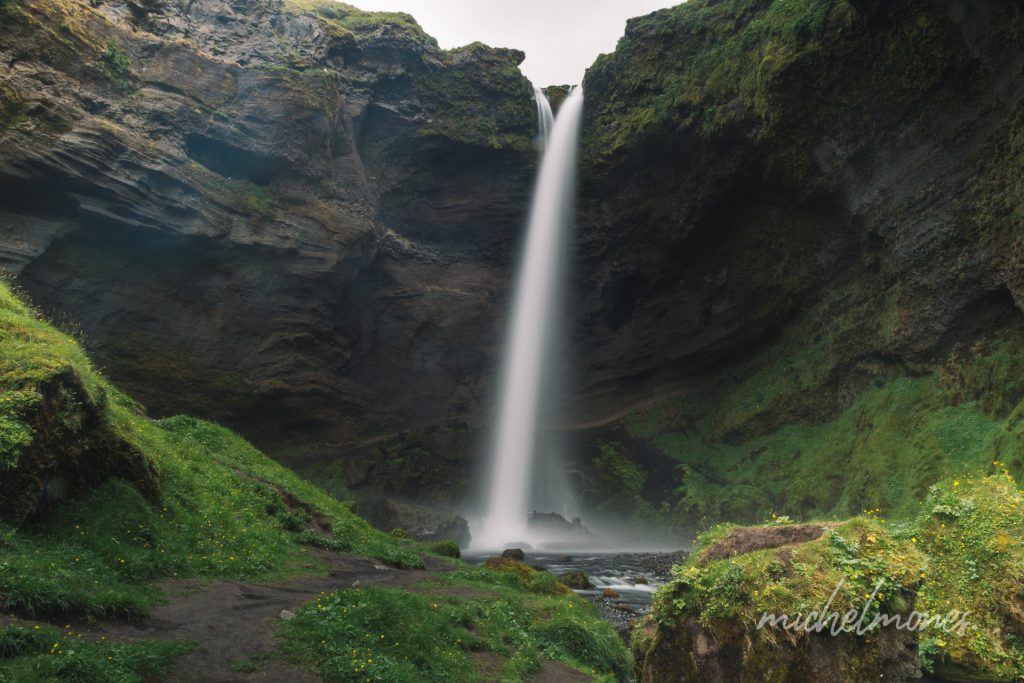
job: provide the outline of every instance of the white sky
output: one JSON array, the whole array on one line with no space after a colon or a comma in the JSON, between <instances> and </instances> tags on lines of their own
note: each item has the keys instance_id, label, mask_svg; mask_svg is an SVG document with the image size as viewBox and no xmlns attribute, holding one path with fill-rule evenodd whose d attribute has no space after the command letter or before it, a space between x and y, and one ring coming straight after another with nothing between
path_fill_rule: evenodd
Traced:
<instances>
[{"instance_id":1,"label":"white sky","mask_svg":"<svg viewBox=\"0 0 1024 683\"><path fill-rule=\"evenodd\" d=\"M612 51L624 31L626 19L647 14L654 10L679 4L683 0L345 0L350 4L365 10L403 11L413 15L428 34L435 36L442 48L458 47L477 41L496 47L508 47L523 50L528 56L521 69L535 85L576 84L581 82L584 72L599 54Z\"/></svg>"}]
</instances>

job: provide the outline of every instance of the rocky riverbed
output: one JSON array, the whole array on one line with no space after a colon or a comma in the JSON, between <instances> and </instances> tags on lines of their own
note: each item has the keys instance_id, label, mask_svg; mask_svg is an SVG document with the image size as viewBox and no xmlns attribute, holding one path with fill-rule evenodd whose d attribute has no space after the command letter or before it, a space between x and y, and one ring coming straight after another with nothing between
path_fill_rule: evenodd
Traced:
<instances>
[{"instance_id":1,"label":"rocky riverbed","mask_svg":"<svg viewBox=\"0 0 1024 683\"><path fill-rule=\"evenodd\" d=\"M686 550L669 552L611 553L581 553L571 554L546 551L542 554L526 551L525 561L533 566L542 567L559 577L580 572L586 576L590 587L572 586L577 594L591 599L603 617L613 625L626 639L633 623L648 612L652 597L657 588L669 579L672 565L682 563L689 554ZM470 563L481 564L488 556L463 556Z\"/></svg>"}]
</instances>

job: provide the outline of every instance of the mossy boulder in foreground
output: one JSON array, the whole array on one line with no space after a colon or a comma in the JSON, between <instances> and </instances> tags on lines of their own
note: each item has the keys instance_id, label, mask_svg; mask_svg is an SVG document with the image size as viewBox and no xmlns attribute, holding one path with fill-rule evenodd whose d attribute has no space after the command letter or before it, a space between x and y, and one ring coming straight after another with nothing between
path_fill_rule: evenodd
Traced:
<instances>
[{"instance_id":1,"label":"mossy boulder in foreground","mask_svg":"<svg viewBox=\"0 0 1024 683\"><path fill-rule=\"evenodd\" d=\"M905 680L918 677L921 668L943 679L969 681L1024 680L1024 495L998 459L989 468L996 474L965 475L944 480L930 489L915 522L887 523L870 514L840 523L792 525L775 523L756 527L719 526L701 537L699 548L686 564L675 567L673 579L656 595L653 616L635 628L632 645L643 681L828 681ZM832 628L851 608L858 612L854 628ZM787 621L763 619L765 614L789 617ZM878 616L888 618L872 626Z\"/></svg>"},{"instance_id":2,"label":"mossy boulder in foreground","mask_svg":"<svg viewBox=\"0 0 1024 683\"><path fill-rule=\"evenodd\" d=\"M918 597L919 609L940 612L955 610L968 613L969 628L960 633L922 632L921 651L925 665L941 678L978 681L1024 680L1024 501L1024 496L1010 476L1004 472L993 476L950 479L932 487L923 505L916 536L919 546L928 555L927 577Z\"/></svg>"},{"instance_id":3,"label":"mossy boulder in foreground","mask_svg":"<svg viewBox=\"0 0 1024 683\"><path fill-rule=\"evenodd\" d=\"M700 548L685 565L675 567L673 579L657 594L652 620L638 627L634 635L634 648L643 682L695 681L762 682L901 680L918 677L917 631L870 625L878 614L911 615L924 570L924 558L913 542L896 539L879 519L862 517L828 525L770 525L758 527L719 527L705 535ZM764 615L776 615L777 621L765 621Z\"/></svg>"},{"instance_id":4,"label":"mossy boulder in foreground","mask_svg":"<svg viewBox=\"0 0 1024 683\"><path fill-rule=\"evenodd\" d=\"M159 492L152 463L112 426L108 413L108 396L113 389L96 380L88 371L88 362L75 341L32 317L27 307L6 292L0 291L0 473L0 520L18 526L43 514L50 505L87 491L114 476L129 481L149 500L155 501Z\"/></svg>"}]
</instances>

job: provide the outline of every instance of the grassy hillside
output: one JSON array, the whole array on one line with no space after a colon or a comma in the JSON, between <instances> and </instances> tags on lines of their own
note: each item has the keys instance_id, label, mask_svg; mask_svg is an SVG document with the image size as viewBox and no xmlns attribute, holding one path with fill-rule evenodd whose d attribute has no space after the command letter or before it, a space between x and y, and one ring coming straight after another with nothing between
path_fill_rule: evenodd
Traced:
<instances>
[{"instance_id":1,"label":"grassy hillside","mask_svg":"<svg viewBox=\"0 0 1024 683\"><path fill-rule=\"evenodd\" d=\"M4 608L28 614L73 613L94 616L143 614L155 600L147 582L164 577L199 577L259 580L317 568L307 549L313 543L351 551L403 566L423 566L416 553L371 527L340 503L270 460L227 429L186 417L155 421L97 374L77 341L40 320L4 286L0 285L0 450L4 475L0 488L0 514L7 520L0 533L5 553L0 569L0 592Z\"/></svg>"},{"instance_id":2,"label":"grassy hillside","mask_svg":"<svg viewBox=\"0 0 1024 683\"><path fill-rule=\"evenodd\" d=\"M114 642L84 639L63 621L100 623L112 618L141 618L167 598L153 583L165 579L219 579L263 583L302 574L326 574L328 568L312 549L319 547L369 557L398 568L423 568L424 546L376 531L343 504L282 467L227 429L189 417L154 420L96 372L77 340L47 324L0 282L0 614L10 625L0 627L0 681L138 681L158 674L191 648L188 642ZM588 602L579 600L544 571L533 581L512 573L466 569L408 589L396 588L345 589L305 607L284 629L290 655L330 680L363 680L375 671L394 680L480 680L483 668L507 681L521 680L549 659L592 673L617 675L630 667L626 648Z\"/></svg>"},{"instance_id":3,"label":"grassy hillside","mask_svg":"<svg viewBox=\"0 0 1024 683\"><path fill-rule=\"evenodd\" d=\"M673 502L677 519L759 521L774 513L801 519L844 516L877 509L889 517L910 518L932 484L943 478L983 468L998 472L993 460L1001 461L1015 478L1024 474L1024 407L1020 378L1024 332L1014 322L952 349L942 360L914 371L879 361L845 366L840 338L822 334L815 340L798 329L766 352L735 367L725 378L695 395L678 396L638 410L625 419L625 430L631 438L648 443L678 463L678 481Z\"/></svg>"}]
</instances>

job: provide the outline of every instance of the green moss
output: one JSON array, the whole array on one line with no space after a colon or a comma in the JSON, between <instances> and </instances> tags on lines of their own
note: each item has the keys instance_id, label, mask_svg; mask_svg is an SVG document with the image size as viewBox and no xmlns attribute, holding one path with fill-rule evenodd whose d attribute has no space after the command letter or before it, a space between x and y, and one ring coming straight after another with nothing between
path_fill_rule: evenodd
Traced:
<instances>
[{"instance_id":1,"label":"green moss","mask_svg":"<svg viewBox=\"0 0 1024 683\"><path fill-rule=\"evenodd\" d=\"M302 475L313 484L337 499L343 501L354 500L348 486L348 479L344 471L344 460L338 459L325 462L317 463L308 468L302 470Z\"/></svg>"},{"instance_id":2,"label":"green moss","mask_svg":"<svg viewBox=\"0 0 1024 683\"><path fill-rule=\"evenodd\" d=\"M610 442L600 442L599 446L600 454L594 461L592 466L596 480L600 488L600 496L610 508L631 505L636 496L640 495L647 477L643 469L626 457L625 450L621 444Z\"/></svg>"},{"instance_id":3,"label":"green moss","mask_svg":"<svg viewBox=\"0 0 1024 683\"><path fill-rule=\"evenodd\" d=\"M643 678L657 681L672 675L698 678L704 658L716 659L715 651L701 645L711 638L721 644L717 661L725 651L740 661L729 661L743 680L787 681L803 679L808 659L821 662L821 655L806 655L816 647L806 641L825 639L829 658L841 680L868 680L883 675L888 639L874 618L884 615L898 615L906 621L912 611L925 560L912 541L890 533L884 521L862 516L825 529L774 524L760 527L719 529L699 541L698 549L684 565L673 568L673 578L655 593L652 613L657 626L643 626L634 636L634 645L644 657ZM823 618L825 633L815 633L814 619ZM810 619L810 630L796 625Z\"/></svg>"},{"instance_id":4,"label":"green moss","mask_svg":"<svg viewBox=\"0 0 1024 683\"><path fill-rule=\"evenodd\" d=\"M523 55L511 50L495 49L476 43L452 50L440 50L433 38L424 33L413 17L400 12L365 12L349 5L328 0L287 0L284 6L287 11L314 15L321 21L326 30L340 45L358 49L382 45L391 51L397 46L403 48L396 54L404 72L401 82L408 85L427 109L428 119L419 133L424 136L439 136L470 144L527 153L533 153L532 138L535 125L531 87L517 67ZM297 56L289 60L290 66L300 70L309 67Z\"/></svg>"},{"instance_id":5,"label":"green moss","mask_svg":"<svg viewBox=\"0 0 1024 683\"><path fill-rule=\"evenodd\" d=\"M841 523L814 541L743 553L723 559L707 560L707 553L736 527L726 527L698 539L698 546L686 564L673 568L673 578L656 594L654 614L659 621L675 623L682 616L693 616L704 626L714 630L724 620L737 620L745 624L755 624L763 613L794 615L818 608L826 603L841 583L831 606L841 614L852 608L863 608L865 599L881 581L879 601L873 608L891 613L902 612L908 606L899 602L901 593L917 587L925 559L910 541L895 539L880 519L861 517Z\"/></svg>"},{"instance_id":6,"label":"green moss","mask_svg":"<svg viewBox=\"0 0 1024 683\"><path fill-rule=\"evenodd\" d=\"M572 85L554 85L544 88L544 92L553 110L557 113L563 103L570 93Z\"/></svg>"},{"instance_id":7,"label":"green moss","mask_svg":"<svg viewBox=\"0 0 1024 683\"><path fill-rule=\"evenodd\" d=\"M4 84L0 84L0 132L15 125L24 118L25 105L23 100L19 93Z\"/></svg>"},{"instance_id":8,"label":"green moss","mask_svg":"<svg viewBox=\"0 0 1024 683\"><path fill-rule=\"evenodd\" d=\"M927 657L930 670L950 678L993 679L1018 679L1024 676L1024 645L1019 637L1024 624L1024 595L1020 592L1024 581L1024 496L1001 462L991 464L999 473L991 476L967 475L945 480L930 489L917 522L919 545L928 556L927 578L919 598L920 608L942 613L952 610L969 613L970 627L963 632L927 633L921 646Z\"/></svg>"},{"instance_id":9,"label":"green moss","mask_svg":"<svg viewBox=\"0 0 1024 683\"><path fill-rule=\"evenodd\" d=\"M612 155L617 149L631 145L636 136L648 130L690 119L707 134L712 134L736 114L731 107L734 102L754 111L764 120L771 118L771 84L791 63L819 49L831 24L841 23L854 10L838 0L782 0L767 3L759 0L728 0L724 2L702 1L688 3L630 21L630 28L613 55L602 56L588 75L588 83L614 71L614 106L609 112L607 133L593 150Z\"/></svg>"},{"instance_id":10,"label":"green moss","mask_svg":"<svg viewBox=\"0 0 1024 683\"><path fill-rule=\"evenodd\" d=\"M890 615L909 615L911 611L947 618L952 628L930 627L921 631L920 651L924 668L942 677L960 680L1016 680L1024 675L1024 647L1019 636L1024 625L1024 598L1019 587L1024 583L1024 495L1001 461L995 460L982 472L949 478L930 487L914 523L887 523L872 514L841 523L815 541L725 555L720 552L740 530L748 538L761 530L788 527L777 522L753 529L722 525L699 537L697 548L685 564L673 569L673 578L655 596L654 615L661 627L672 631L689 619L726 638L735 637L734 627L757 622L761 614L805 614L832 599L831 609L842 614L849 608L858 609L881 581L875 610ZM634 636L644 653L653 646L649 629ZM763 634L754 634L746 651L756 651ZM841 581L843 589L831 596Z\"/></svg>"},{"instance_id":11,"label":"green moss","mask_svg":"<svg viewBox=\"0 0 1024 683\"><path fill-rule=\"evenodd\" d=\"M986 248L996 250L1003 254L1008 268L1018 269L1024 265L1024 174L1024 106L1019 106L1000 133L993 137L988 150L982 155L983 161L980 171L972 175L966 188L972 211L969 222L964 226L967 238L979 240Z\"/></svg>"},{"instance_id":12,"label":"green moss","mask_svg":"<svg viewBox=\"0 0 1024 683\"><path fill-rule=\"evenodd\" d=\"M25 403L34 404L38 401L39 397L35 392L11 391L0 392L0 452L0 471L12 469L17 466L21 452L31 444L33 439L33 431L31 426L22 420Z\"/></svg>"},{"instance_id":13,"label":"green moss","mask_svg":"<svg viewBox=\"0 0 1024 683\"><path fill-rule=\"evenodd\" d=\"M267 188L253 185L247 188L242 197L242 202L247 212L254 217L264 218L270 216L273 210L273 197L271 193Z\"/></svg>"},{"instance_id":14,"label":"green moss","mask_svg":"<svg viewBox=\"0 0 1024 683\"><path fill-rule=\"evenodd\" d=\"M679 484L675 501L677 518L692 521L700 519L754 521L775 513L799 518L820 517L842 518L875 507L892 517L909 517L932 484L948 474L1000 458L1015 476L1024 472L1024 438L1020 359L1024 357L1024 329L1017 321L985 333L954 348L947 357L911 375L907 368L873 359L850 362L871 345L869 338L877 328L871 321L869 306L859 310L851 308L816 334L799 320L760 353L730 366L693 393L667 399L633 412L624 421L630 434L652 445L679 462ZM805 320L818 322L823 314L813 308Z\"/></svg>"},{"instance_id":15,"label":"green moss","mask_svg":"<svg viewBox=\"0 0 1024 683\"><path fill-rule=\"evenodd\" d=\"M488 48L478 42L464 47L444 52L440 64L427 65L411 82L414 91L432 113L432 121L420 131L423 136L440 136L471 144L526 153L533 153L532 142L536 116L532 108L532 88L518 68L519 57L513 51Z\"/></svg>"}]
</instances>

